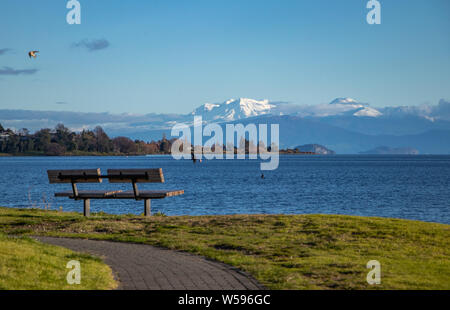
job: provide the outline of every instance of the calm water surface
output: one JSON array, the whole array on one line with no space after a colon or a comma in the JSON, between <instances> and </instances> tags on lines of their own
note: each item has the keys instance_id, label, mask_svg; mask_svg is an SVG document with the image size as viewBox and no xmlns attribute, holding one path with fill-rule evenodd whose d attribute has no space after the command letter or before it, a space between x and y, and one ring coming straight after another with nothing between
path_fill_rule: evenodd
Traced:
<instances>
[{"instance_id":1,"label":"calm water surface","mask_svg":"<svg viewBox=\"0 0 450 310\"><path fill-rule=\"evenodd\" d=\"M169 156L115 157L0 157L0 206L16 207L43 206L44 200L49 202L52 209L58 209L61 205L65 211L82 211L82 202L52 197L55 191L71 189L70 184L48 184L46 169L66 169L99 168L105 173L107 168L163 168L166 184L142 184L141 189L185 189L185 195L152 201L152 212L160 211L168 215L235 214L239 213L284 214L324 213L390 217L412 219L450 224L450 156L380 156L358 155L315 156L287 156L281 156L278 170L264 172L266 179L260 179L259 160L213 160L194 165L191 161L185 160L176 161ZM143 212L143 203L130 200L93 200L91 204L92 212L102 211L119 214L128 213L139 214ZM80 189L131 189L130 185L110 184L105 180L103 184L79 185Z\"/></svg>"}]
</instances>

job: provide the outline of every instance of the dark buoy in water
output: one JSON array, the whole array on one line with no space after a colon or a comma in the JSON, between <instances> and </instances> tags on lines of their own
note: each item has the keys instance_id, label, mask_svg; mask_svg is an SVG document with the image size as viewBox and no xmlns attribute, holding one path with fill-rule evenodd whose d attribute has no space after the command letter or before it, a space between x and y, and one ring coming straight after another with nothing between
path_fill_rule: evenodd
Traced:
<instances>
[{"instance_id":1,"label":"dark buoy in water","mask_svg":"<svg viewBox=\"0 0 450 310\"><path fill-rule=\"evenodd\" d=\"M265 177L263 173L261 175L261 179L264 179Z\"/></svg>"}]
</instances>

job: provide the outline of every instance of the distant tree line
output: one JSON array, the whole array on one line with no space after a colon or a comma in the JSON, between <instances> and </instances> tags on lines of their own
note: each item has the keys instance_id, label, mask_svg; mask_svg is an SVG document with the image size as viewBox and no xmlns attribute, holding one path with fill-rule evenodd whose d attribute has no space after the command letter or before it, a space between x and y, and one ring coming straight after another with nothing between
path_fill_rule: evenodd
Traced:
<instances>
[{"instance_id":1,"label":"distant tree line","mask_svg":"<svg viewBox=\"0 0 450 310\"><path fill-rule=\"evenodd\" d=\"M16 132L10 129L4 129L0 123L0 153L17 154L33 154L52 155L56 156L63 155L106 154L117 155L123 154L130 155L153 154L170 154L171 147L175 139L169 140L164 136L158 141L147 142L140 140L132 140L126 137L120 137L110 138L100 126L92 130L84 130L78 133L72 131L62 124L58 124L54 129L45 128L32 133L28 130L24 128Z\"/></svg>"}]
</instances>

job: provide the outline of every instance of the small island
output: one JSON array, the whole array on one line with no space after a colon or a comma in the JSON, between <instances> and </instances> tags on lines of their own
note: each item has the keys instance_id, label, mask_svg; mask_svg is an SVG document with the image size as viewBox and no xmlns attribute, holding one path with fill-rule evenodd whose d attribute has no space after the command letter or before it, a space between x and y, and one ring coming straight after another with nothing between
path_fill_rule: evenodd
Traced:
<instances>
[{"instance_id":1,"label":"small island","mask_svg":"<svg viewBox=\"0 0 450 310\"><path fill-rule=\"evenodd\" d=\"M329 149L324 146L317 144L305 144L307 145L303 145L297 146L293 148L289 148L280 150L280 154L284 154L303 155L332 155L336 154L335 152Z\"/></svg>"}]
</instances>

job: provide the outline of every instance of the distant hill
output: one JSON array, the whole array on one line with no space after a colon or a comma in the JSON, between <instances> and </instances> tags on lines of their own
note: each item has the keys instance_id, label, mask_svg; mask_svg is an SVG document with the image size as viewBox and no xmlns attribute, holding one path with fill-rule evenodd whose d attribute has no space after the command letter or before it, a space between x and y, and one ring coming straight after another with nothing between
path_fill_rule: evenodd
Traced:
<instances>
[{"instance_id":1,"label":"distant hill","mask_svg":"<svg viewBox=\"0 0 450 310\"><path fill-rule=\"evenodd\" d=\"M418 155L419 153L418 149L408 147L394 148L389 147L385 146L381 146L364 152L360 152L360 154L372 154L401 155Z\"/></svg>"},{"instance_id":2,"label":"distant hill","mask_svg":"<svg viewBox=\"0 0 450 310\"><path fill-rule=\"evenodd\" d=\"M305 144L307 145L303 145L295 147L293 148L303 152L311 152L323 155L331 155L335 154L335 152L331 150L330 150L324 146L317 144Z\"/></svg>"}]
</instances>

